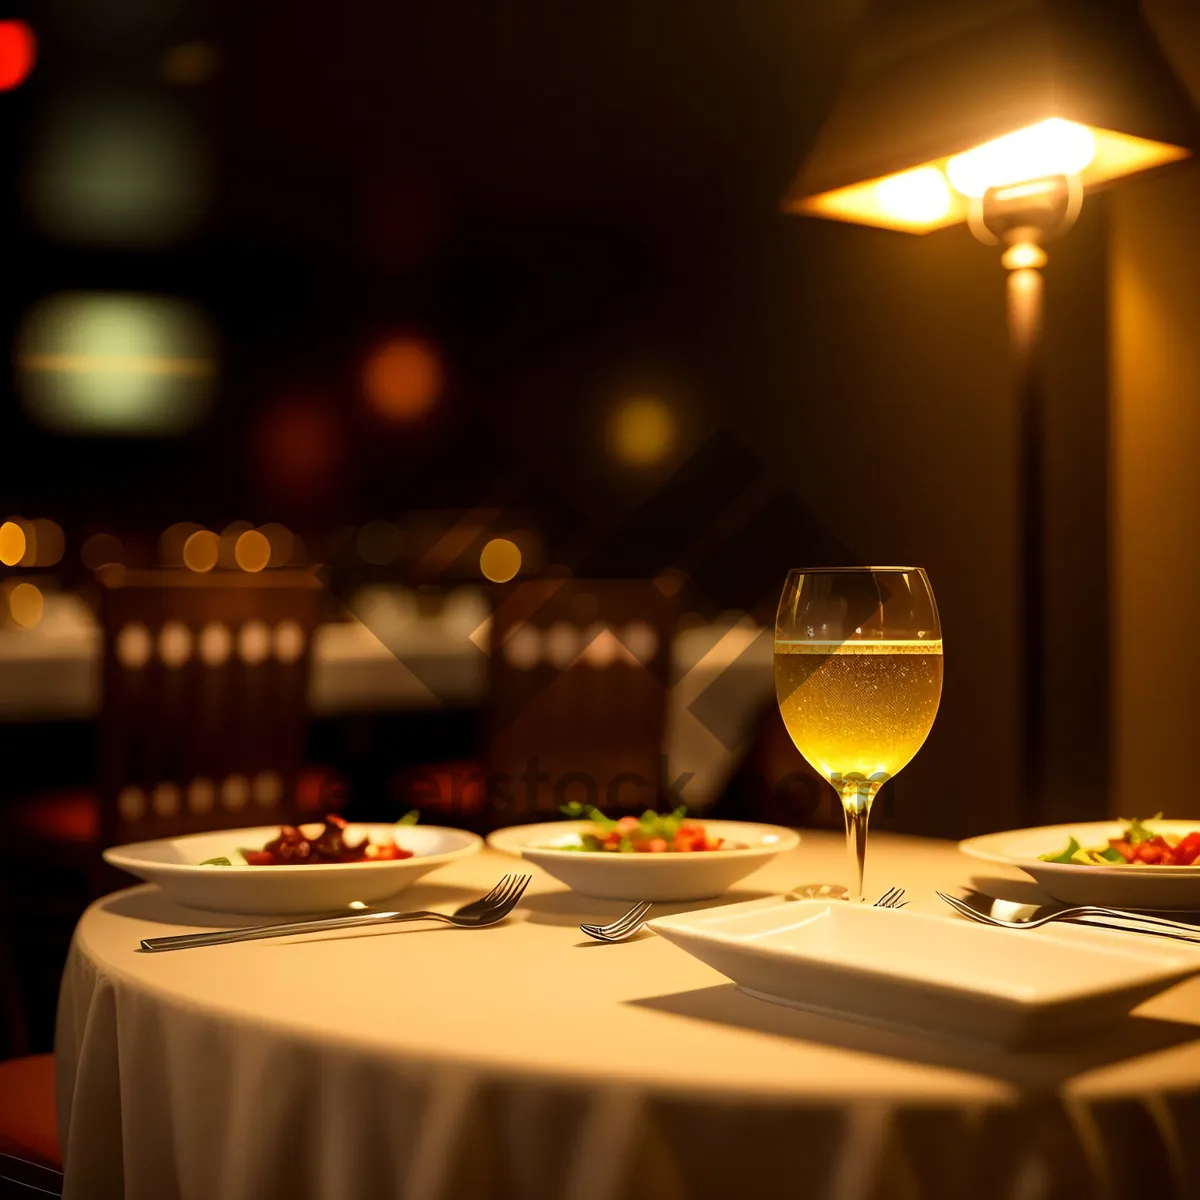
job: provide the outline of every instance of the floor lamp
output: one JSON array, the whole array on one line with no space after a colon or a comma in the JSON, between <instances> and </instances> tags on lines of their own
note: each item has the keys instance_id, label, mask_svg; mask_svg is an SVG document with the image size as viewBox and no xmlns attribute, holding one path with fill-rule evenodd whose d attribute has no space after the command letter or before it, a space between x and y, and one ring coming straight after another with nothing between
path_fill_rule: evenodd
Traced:
<instances>
[{"instance_id":1,"label":"floor lamp","mask_svg":"<svg viewBox=\"0 0 1200 1200\"><path fill-rule=\"evenodd\" d=\"M1040 813L1045 790L1043 430L1040 352L1045 244L1071 228L1086 195L1131 177L1185 160L1200 144L1200 119L1134 0L986 0L966 5L919 0L875 0L867 5L840 91L783 205L790 212L922 235L965 222L980 240L1003 247L1011 338L1018 371L1019 693L1021 705L1018 756L1021 818L1032 822Z\"/></svg>"}]
</instances>

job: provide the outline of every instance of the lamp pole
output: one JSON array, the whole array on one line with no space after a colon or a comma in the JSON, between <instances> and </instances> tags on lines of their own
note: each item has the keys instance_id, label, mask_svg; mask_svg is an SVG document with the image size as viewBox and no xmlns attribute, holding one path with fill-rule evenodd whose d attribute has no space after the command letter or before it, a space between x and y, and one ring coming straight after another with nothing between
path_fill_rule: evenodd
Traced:
<instances>
[{"instance_id":1,"label":"lamp pole","mask_svg":"<svg viewBox=\"0 0 1200 1200\"><path fill-rule=\"evenodd\" d=\"M1040 809L1045 790L1044 597L1044 508L1043 395L1040 364L1042 336L1044 279L1038 265L1010 267L1007 282L1008 319L1016 369L1018 433L1019 641L1019 710L1018 801L1021 825L1035 824L1043 818Z\"/></svg>"},{"instance_id":2,"label":"lamp pole","mask_svg":"<svg viewBox=\"0 0 1200 1200\"><path fill-rule=\"evenodd\" d=\"M983 241L1006 245L1001 261L1006 270L1008 324L1016 369L1017 401L1018 663L1018 750L1017 754L1018 816L1023 825L1042 821L1046 796L1045 727L1045 512L1044 397L1042 366L1045 242L1071 228L1083 200L1079 177L1059 176L989 190L972 208L969 219L972 230Z\"/></svg>"}]
</instances>

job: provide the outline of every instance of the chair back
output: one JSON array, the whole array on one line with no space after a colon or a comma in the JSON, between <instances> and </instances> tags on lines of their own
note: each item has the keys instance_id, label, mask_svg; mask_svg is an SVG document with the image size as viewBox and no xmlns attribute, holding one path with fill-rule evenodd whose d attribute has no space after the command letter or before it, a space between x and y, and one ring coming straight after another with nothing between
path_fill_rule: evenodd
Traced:
<instances>
[{"instance_id":1,"label":"chair back","mask_svg":"<svg viewBox=\"0 0 1200 1200\"><path fill-rule=\"evenodd\" d=\"M490 635L489 684L485 712L487 810L494 823L553 819L563 803L579 800L611 813L629 813L657 807L661 799L667 690L677 605L649 581L567 579L527 580L495 589Z\"/></svg>"},{"instance_id":2,"label":"chair back","mask_svg":"<svg viewBox=\"0 0 1200 1200\"><path fill-rule=\"evenodd\" d=\"M102 579L103 666L98 761L101 839L107 845L226 827L274 823L296 816L296 781L304 759L312 637L318 620L321 583L308 571L199 575L181 570L135 572L117 569Z\"/></svg>"}]
</instances>

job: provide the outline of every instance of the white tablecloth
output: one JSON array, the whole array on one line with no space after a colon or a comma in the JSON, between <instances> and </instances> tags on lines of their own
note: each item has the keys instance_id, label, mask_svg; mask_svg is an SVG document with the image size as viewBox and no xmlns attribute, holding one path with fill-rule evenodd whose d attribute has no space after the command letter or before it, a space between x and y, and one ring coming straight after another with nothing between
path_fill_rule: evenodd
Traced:
<instances>
[{"instance_id":1,"label":"white tablecloth","mask_svg":"<svg viewBox=\"0 0 1200 1200\"><path fill-rule=\"evenodd\" d=\"M1187 983L1149 1003L1110 1036L1056 1052L999 1053L812 1016L746 997L711 969L650 934L617 946L588 942L577 922L615 915L623 905L579 899L536 871L527 900L507 924L480 931L417 927L250 943L159 955L138 952L141 937L230 922L173 907L152 887L134 888L99 901L80 920L64 979L57 1039L60 1127L66 1167L66 1200L306 1200L489 1200L506 1197L582 1200L790 1197L881 1198L1196 1197L1200 1188L1200 982ZM967 884L973 867L951 844L878 834L869 852L869 889L905 885L919 908L938 911L932 888ZM798 850L752 875L728 900L776 896L797 884L845 878L844 847L833 834L809 833ZM514 863L490 852L447 868L408 894L413 907L454 906L488 888Z\"/></svg>"}]
</instances>

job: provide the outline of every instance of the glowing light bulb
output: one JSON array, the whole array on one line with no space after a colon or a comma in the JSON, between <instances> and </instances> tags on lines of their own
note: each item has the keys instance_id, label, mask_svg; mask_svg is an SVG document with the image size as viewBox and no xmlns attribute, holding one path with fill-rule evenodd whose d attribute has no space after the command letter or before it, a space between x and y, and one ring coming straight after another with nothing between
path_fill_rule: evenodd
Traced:
<instances>
[{"instance_id":1,"label":"glowing light bulb","mask_svg":"<svg viewBox=\"0 0 1200 1200\"><path fill-rule=\"evenodd\" d=\"M1077 174L1091 164L1096 152L1095 137L1086 126L1058 118L1051 118L983 144L949 159L946 165L946 173L952 186L965 196L981 197L989 188L1013 184L1050 175Z\"/></svg>"},{"instance_id":2,"label":"glowing light bulb","mask_svg":"<svg viewBox=\"0 0 1200 1200\"><path fill-rule=\"evenodd\" d=\"M952 201L951 191L944 175L937 167L921 167L884 178L874 185L875 195L880 208L887 214L899 220L915 224L933 223L942 220L949 213Z\"/></svg>"}]
</instances>

